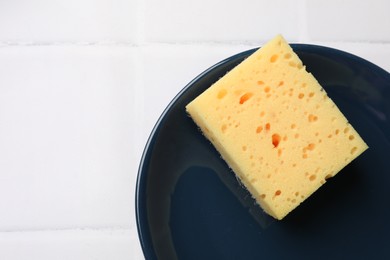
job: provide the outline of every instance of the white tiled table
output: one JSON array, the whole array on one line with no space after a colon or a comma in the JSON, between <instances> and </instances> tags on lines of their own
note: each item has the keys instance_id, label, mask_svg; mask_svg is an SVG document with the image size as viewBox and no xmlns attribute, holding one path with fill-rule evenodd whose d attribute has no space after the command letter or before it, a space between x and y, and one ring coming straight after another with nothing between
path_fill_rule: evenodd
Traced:
<instances>
[{"instance_id":1,"label":"white tiled table","mask_svg":"<svg viewBox=\"0 0 390 260\"><path fill-rule=\"evenodd\" d=\"M360 1L285 1L245 0L241 1L201 0L191 2L176 0L163 1L157 0L68 0L0 1L0 259L143 259L136 229L134 203L136 176L140 156L152 127L167 104L189 81L211 65L238 52L259 46L279 32L289 41L325 45L356 54L390 71L390 2L385 0Z\"/></svg>"}]
</instances>

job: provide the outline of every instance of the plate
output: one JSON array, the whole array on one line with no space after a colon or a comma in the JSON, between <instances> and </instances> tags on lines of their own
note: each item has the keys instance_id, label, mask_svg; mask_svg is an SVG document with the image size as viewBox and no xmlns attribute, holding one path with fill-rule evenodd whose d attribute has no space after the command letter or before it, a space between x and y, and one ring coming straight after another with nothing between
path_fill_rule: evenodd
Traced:
<instances>
[{"instance_id":1,"label":"plate","mask_svg":"<svg viewBox=\"0 0 390 260\"><path fill-rule=\"evenodd\" d=\"M256 50L242 52L219 63L205 71L186 86L168 106L156 124L147 143L139 168L136 191L136 215L139 237L146 259L331 259L390 259L390 74L368 61L343 51L315 45L291 44L308 69L317 79L366 142L370 148L329 181L281 221L275 220L264 213L238 181L214 148L202 135L185 110L185 106L218 79Z\"/></svg>"}]
</instances>

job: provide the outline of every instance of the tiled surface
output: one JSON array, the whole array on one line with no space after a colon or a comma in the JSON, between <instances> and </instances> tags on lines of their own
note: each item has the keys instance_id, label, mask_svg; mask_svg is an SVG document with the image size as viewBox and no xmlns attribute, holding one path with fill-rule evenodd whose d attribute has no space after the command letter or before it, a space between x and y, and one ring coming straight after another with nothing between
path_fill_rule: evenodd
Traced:
<instances>
[{"instance_id":1,"label":"tiled surface","mask_svg":"<svg viewBox=\"0 0 390 260\"><path fill-rule=\"evenodd\" d=\"M318 44L336 48L358 55L390 71L390 37L387 1L354 2L350 1L282 1L254 1L228 2L219 0L187 2L172 0L167 1L147 0L51 1L36 0L32 1L1 1L0 6L0 259L143 259L136 229L134 207L135 184L139 159L151 129L166 106L187 83L210 66L231 55L260 45L278 33L282 33L288 41Z\"/></svg>"},{"instance_id":2,"label":"tiled surface","mask_svg":"<svg viewBox=\"0 0 390 260\"><path fill-rule=\"evenodd\" d=\"M46 44L56 42L94 42L98 41L131 42L136 40L138 6L136 1L118 0L70 0L66 1L60 0L54 0L50 1L42 0L34 0L30 1L0 1L0 41L14 43L42 43Z\"/></svg>"},{"instance_id":3,"label":"tiled surface","mask_svg":"<svg viewBox=\"0 0 390 260\"><path fill-rule=\"evenodd\" d=\"M52 259L60 260L79 259L87 259L100 260L113 259L117 260L138 259L142 259L142 253L134 249L131 245L138 243L137 238L130 233L130 230L108 230L67 230L45 231L0 233L0 243L1 247L0 254L0 259L5 259L22 260L27 259L31 260Z\"/></svg>"},{"instance_id":4,"label":"tiled surface","mask_svg":"<svg viewBox=\"0 0 390 260\"><path fill-rule=\"evenodd\" d=\"M3 76L0 77L0 103L1 133L0 137L1 193L7 196L0 196L0 230L15 230L49 228L61 228L97 226L130 226L133 215L128 205L132 203L132 189L128 186L134 176L129 175L137 161L132 155L135 132L131 118L134 116L133 99L135 76L134 69L135 63L133 49L123 48L91 47L81 48L73 47L13 47L0 49L0 70Z\"/></svg>"},{"instance_id":5,"label":"tiled surface","mask_svg":"<svg viewBox=\"0 0 390 260\"><path fill-rule=\"evenodd\" d=\"M167 42L188 42L209 41L222 42L231 41L233 42L264 41L274 36L275 33L281 33L286 37L294 41L299 39L301 29L304 28L302 17L303 8L302 7L303 0L291 1L292 0L261 1L248 0L236 1L211 1L207 0L191 1L170 0L166 1L152 0L146 1L145 16L145 36L148 41Z\"/></svg>"},{"instance_id":6,"label":"tiled surface","mask_svg":"<svg viewBox=\"0 0 390 260\"><path fill-rule=\"evenodd\" d=\"M390 9L390 1L384 0L359 1L347 0L343 1L331 0L328 1L314 0L312 1L307 1L307 21L309 34L312 39L319 40L348 41L356 41L363 42L367 41L378 42L390 42L390 35L389 31L390 25L390 16L387 14Z\"/></svg>"}]
</instances>

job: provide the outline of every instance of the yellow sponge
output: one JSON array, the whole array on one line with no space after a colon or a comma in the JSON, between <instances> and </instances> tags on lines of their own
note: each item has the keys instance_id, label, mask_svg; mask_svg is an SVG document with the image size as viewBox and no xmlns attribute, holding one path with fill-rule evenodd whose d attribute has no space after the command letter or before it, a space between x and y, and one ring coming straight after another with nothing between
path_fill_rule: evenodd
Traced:
<instances>
[{"instance_id":1,"label":"yellow sponge","mask_svg":"<svg viewBox=\"0 0 390 260\"><path fill-rule=\"evenodd\" d=\"M186 110L204 134L216 148L227 163L260 205L266 212L277 219L281 219L319 188L328 178L333 176L364 151L369 148L311 74L307 72L301 61L281 35L279 35L255 52L186 106Z\"/></svg>"}]
</instances>

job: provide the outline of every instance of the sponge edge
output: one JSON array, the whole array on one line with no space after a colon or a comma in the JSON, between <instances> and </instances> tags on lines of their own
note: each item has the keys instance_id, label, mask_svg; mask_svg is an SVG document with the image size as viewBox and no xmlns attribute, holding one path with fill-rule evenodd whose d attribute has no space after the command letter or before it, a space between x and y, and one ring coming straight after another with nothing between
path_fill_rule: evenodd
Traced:
<instances>
[{"instance_id":1,"label":"sponge edge","mask_svg":"<svg viewBox=\"0 0 390 260\"><path fill-rule=\"evenodd\" d=\"M278 35L229 72L186 106L187 112L199 127L206 138L210 140L220 154L265 212L277 219L282 219L322 185L368 148L363 140L312 75L307 72L301 61L282 36Z\"/></svg>"}]
</instances>

